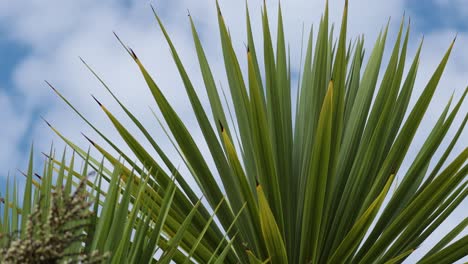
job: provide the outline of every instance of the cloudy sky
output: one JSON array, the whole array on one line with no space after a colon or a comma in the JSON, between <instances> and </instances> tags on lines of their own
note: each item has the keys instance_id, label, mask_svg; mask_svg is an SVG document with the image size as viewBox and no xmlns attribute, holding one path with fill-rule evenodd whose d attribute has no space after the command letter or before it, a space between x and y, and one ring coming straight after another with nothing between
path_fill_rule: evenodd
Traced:
<instances>
[{"instance_id":1,"label":"cloudy sky","mask_svg":"<svg viewBox=\"0 0 468 264\"><path fill-rule=\"evenodd\" d=\"M43 116L68 137L82 146L87 146L87 141L81 136L80 131L97 138L87 126L45 85L44 80L48 80L94 123L113 138L119 138L89 94L96 96L118 115L119 111L114 102L78 59L80 55L98 72L121 99L164 142L168 142L148 108L155 106L146 87L134 64L113 36L113 30L136 51L184 120L193 128L194 138L201 138L201 133L196 129L188 102L166 44L151 13L150 2L154 5L164 21L182 58L203 98L206 98L196 60L187 15L188 9L194 19L216 76L221 83L225 83L216 20L214 0L163 0L154 2L131 0L85 0L75 1L53 0L0 1L0 128L0 184L4 186L4 179L8 173L15 174L16 168L25 168L26 160L30 145L34 142L38 160L40 151L47 151L53 141L58 149L64 148L62 144L39 118ZM391 16L391 35L395 35L401 17L405 13L411 17L412 33L410 51L412 56L423 34L425 39L419 74L416 84L416 94L421 91L454 36L458 33L458 39L447 68L429 112L417 137L424 138L440 112L453 92L458 99L468 82L468 3L464 0L350 0L350 35L366 34L367 48L372 43L381 28ZM287 35L292 53L293 70L298 70L302 25L317 24L324 5L324 0L289 0L282 3ZM243 1L219 0L238 51L243 51L245 38ZM262 0L248 0L256 31L260 30L258 21ZM339 22L344 0L330 0L332 21ZM447 230L466 216L459 209L439 231ZM458 153L467 145L468 136L465 130L453 153ZM277 1L267 1L271 15L275 14ZM412 149L417 149L423 142L416 141ZM462 115L467 113L467 103L462 108ZM171 151L170 156L177 160L177 155ZM468 208L466 200L463 207ZM455 133L451 130L448 137ZM455 122L460 123L460 116ZM163 145L170 149L170 144Z\"/></svg>"}]
</instances>

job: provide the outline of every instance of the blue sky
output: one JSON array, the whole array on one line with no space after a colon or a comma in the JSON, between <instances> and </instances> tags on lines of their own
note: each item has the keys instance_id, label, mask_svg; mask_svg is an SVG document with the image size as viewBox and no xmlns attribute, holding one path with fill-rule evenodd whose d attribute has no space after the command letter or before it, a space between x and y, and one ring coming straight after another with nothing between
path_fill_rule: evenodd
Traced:
<instances>
[{"instance_id":1,"label":"blue sky","mask_svg":"<svg viewBox=\"0 0 468 264\"><path fill-rule=\"evenodd\" d=\"M468 31L468 27L466 13L466 3L462 3L465 1L443 0L431 0L427 1L413 0L408 0L406 3L408 11L417 15L418 19L415 25L417 29L423 32L429 32L448 28L455 29L460 32Z\"/></svg>"},{"instance_id":2,"label":"blue sky","mask_svg":"<svg viewBox=\"0 0 468 264\"><path fill-rule=\"evenodd\" d=\"M44 116L61 131L79 144L86 145L86 141L80 136L80 131L95 136L46 86L43 81L47 79L66 95L93 121L114 138L118 138L89 95L94 94L111 107L115 104L78 60L80 55L95 68L117 93L139 116L150 124L155 123L148 108L151 104L147 91L134 66L111 34L115 31L140 54L166 91L168 97L187 123L194 124L187 98L182 97L177 89L181 84L167 48L154 22L148 1L127 0L115 1L105 0L101 1L21 0L0 3L0 116L2 127L0 131L0 184L2 188L8 171L15 175L16 168L24 169L30 145L34 140L37 154L36 161L40 161L39 151L47 151L52 141L59 150L63 145L40 120L40 115ZM421 36L425 35L425 44L421 61L420 72L416 85L421 90L454 35L458 33L459 38L436 97L422 127L430 127L452 93L458 98L468 82L468 2L464 0L350 0L350 33L354 36L365 33L368 45L372 43L381 27L392 16L391 29L393 35L404 12L411 17L413 29L410 49L413 53ZM189 8L201 33L202 39L209 51L208 58L215 68L215 75L224 82L221 64L214 5L214 0L172 0L155 2L156 7L162 16L186 65L193 70L196 83L201 81L196 65L186 13ZM324 0L291 0L282 2L286 26L292 29L287 35L293 49L297 51L300 45L302 22L317 24ZM244 46L244 5L238 1L220 0L236 46L241 50ZM343 0L330 0L332 19L338 23L341 13ZM259 14L261 0L248 0L252 14ZM467 145L468 136L465 130L454 152L458 152ZM459 212L450 222L455 223L467 215ZM271 10L276 10L276 1L268 1ZM161 135L160 129L154 124L154 134ZM293 63L299 61L298 54L292 54ZM423 129L417 135L422 138L428 133ZM422 142L415 142L412 154ZM200 132L194 132L195 137L201 138ZM462 207L468 208L466 201Z\"/></svg>"}]
</instances>

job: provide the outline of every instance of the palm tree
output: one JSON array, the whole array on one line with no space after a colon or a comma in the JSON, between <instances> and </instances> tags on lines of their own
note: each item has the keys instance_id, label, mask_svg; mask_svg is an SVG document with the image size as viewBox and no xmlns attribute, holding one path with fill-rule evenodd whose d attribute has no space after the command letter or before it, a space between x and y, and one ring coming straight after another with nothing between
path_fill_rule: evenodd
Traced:
<instances>
[{"instance_id":1,"label":"palm tree","mask_svg":"<svg viewBox=\"0 0 468 264\"><path fill-rule=\"evenodd\" d=\"M95 99L133 153L125 153L91 123L56 89L50 85L60 98L93 128L112 149L107 149L97 142L88 138L93 147L103 155L103 160L93 157L48 124L74 151L72 162L66 162L65 153L59 161L52 150L48 156L43 177L33 181L32 164L29 169L23 204L7 200L5 208L2 234L23 227L31 215L31 204L39 203L54 189L70 194L77 181L86 181L92 212L82 230L84 238L69 251L88 256L95 252L110 253L110 258L98 258L109 263L138 263L161 262L192 263L401 263L416 250L467 196L468 147L451 160L446 161L465 126L468 115L461 107L468 89L451 110L451 99L406 172L400 169L445 68L452 48L451 44L413 107L409 107L419 63L422 41L404 77L410 28L403 19L386 68L381 67L387 36L388 24L380 33L368 58L364 64L364 37L358 37L348 43L347 28L348 4L346 0L339 36L335 39L330 25L327 4L314 41L312 29L309 35L297 90L292 85L291 68L285 42L281 6L278 10L277 39L273 41L266 7L262 13L264 62L259 61L248 9L246 17L247 33L247 50L237 57L220 8L217 3L219 29L229 91L226 101L222 100L193 21L189 15L196 53L212 113L206 112L187 72L157 12L153 9L156 20L165 36L210 153L202 152L191 134L144 65L144 60L118 38L141 72L161 113L168 128L166 132L203 194L202 201L155 137L114 94L101 78L85 63L145 137L149 144L141 144L108 108ZM468 223L467 218L447 233L418 263L452 263L468 254L468 236L453 241ZM441 148L441 144L460 109L464 118L450 144ZM84 159L85 168L79 172L74 169L75 154ZM243 76L240 59L247 60L248 74ZM94 180L86 177L90 166L98 173ZM21 214L21 223L8 223L12 214L14 222ZM155 150L159 159L149 154L148 149ZM211 169L206 159L213 159L215 166ZM433 155L443 149L441 158ZM393 180L398 173L400 181ZM25 236L21 231L17 239Z\"/></svg>"}]
</instances>

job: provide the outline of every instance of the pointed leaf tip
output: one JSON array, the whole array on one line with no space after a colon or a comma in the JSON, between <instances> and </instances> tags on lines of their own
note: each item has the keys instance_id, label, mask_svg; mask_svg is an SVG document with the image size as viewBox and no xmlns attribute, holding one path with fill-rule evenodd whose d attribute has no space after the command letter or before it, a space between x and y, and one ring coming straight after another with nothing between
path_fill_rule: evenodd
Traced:
<instances>
[{"instance_id":1,"label":"pointed leaf tip","mask_svg":"<svg viewBox=\"0 0 468 264\"><path fill-rule=\"evenodd\" d=\"M156 13L155 6L154 8L153 4L150 4L151 10L152 8L153 13Z\"/></svg>"},{"instance_id":2,"label":"pointed leaf tip","mask_svg":"<svg viewBox=\"0 0 468 264\"><path fill-rule=\"evenodd\" d=\"M57 91L54 86L50 85L52 84L50 83L46 80L43 81L50 87L50 88L56 92L57 92Z\"/></svg>"},{"instance_id":3,"label":"pointed leaf tip","mask_svg":"<svg viewBox=\"0 0 468 264\"><path fill-rule=\"evenodd\" d=\"M27 177L27 174L19 169L17 168L15 169L22 175L26 177Z\"/></svg>"},{"instance_id":4,"label":"pointed leaf tip","mask_svg":"<svg viewBox=\"0 0 468 264\"><path fill-rule=\"evenodd\" d=\"M120 38L114 30L113 33L117 40L121 43L122 43L121 39Z\"/></svg>"},{"instance_id":5,"label":"pointed leaf tip","mask_svg":"<svg viewBox=\"0 0 468 264\"><path fill-rule=\"evenodd\" d=\"M95 96L91 94L91 95L96 102L97 102L100 107L104 107L103 106L100 102Z\"/></svg>"},{"instance_id":6,"label":"pointed leaf tip","mask_svg":"<svg viewBox=\"0 0 468 264\"><path fill-rule=\"evenodd\" d=\"M220 128L221 132L224 132L224 126L223 126L221 121L219 119L218 121Z\"/></svg>"},{"instance_id":7,"label":"pointed leaf tip","mask_svg":"<svg viewBox=\"0 0 468 264\"><path fill-rule=\"evenodd\" d=\"M81 133L94 147L95 145L95 144L93 140L92 140L88 137L82 132Z\"/></svg>"},{"instance_id":8,"label":"pointed leaf tip","mask_svg":"<svg viewBox=\"0 0 468 264\"><path fill-rule=\"evenodd\" d=\"M217 10L219 16L222 16L221 10L219 5L219 1L217 0L216 0L216 4Z\"/></svg>"},{"instance_id":9,"label":"pointed leaf tip","mask_svg":"<svg viewBox=\"0 0 468 264\"><path fill-rule=\"evenodd\" d=\"M42 175L41 177L38 173L34 173L34 177L35 175L38 179L42 180Z\"/></svg>"},{"instance_id":10,"label":"pointed leaf tip","mask_svg":"<svg viewBox=\"0 0 468 264\"><path fill-rule=\"evenodd\" d=\"M134 60L138 60L138 58L136 54L133 50L133 48L132 50L129 46L128 49L130 53Z\"/></svg>"},{"instance_id":11,"label":"pointed leaf tip","mask_svg":"<svg viewBox=\"0 0 468 264\"><path fill-rule=\"evenodd\" d=\"M78 57L83 64L87 67L89 67L87 62L80 56L78 56Z\"/></svg>"},{"instance_id":12,"label":"pointed leaf tip","mask_svg":"<svg viewBox=\"0 0 468 264\"><path fill-rule=\"evenodd\" d=\"M50 123L42 116L39 117L50 127L52 127Z\"/></svg>"}]
</instances>

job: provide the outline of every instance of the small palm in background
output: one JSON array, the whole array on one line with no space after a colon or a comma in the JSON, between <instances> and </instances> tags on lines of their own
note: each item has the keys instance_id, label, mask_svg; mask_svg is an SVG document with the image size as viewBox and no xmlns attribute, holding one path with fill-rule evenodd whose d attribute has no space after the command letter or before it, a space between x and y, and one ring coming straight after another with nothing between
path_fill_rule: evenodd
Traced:
<instances>
[{"instance_id":1,"label":"small palm in background","mask_svg":"<svg viewBox=\"0 0 468 264\"><path fill-rule=\"evenodd\" d=\"M263 49L255 45L247 9L247 48L245 54L236 55L219 6L218 19L223 55L230 94L226 101L222 101L191 16L190 21L199 64L211 108L206 112L170 38L156 12L155 17L167 40L195 115L210 152L203 154L187 128L143 65L144 60L121 42L142 73L168 128L167 133L203 194L203 203L157 141L93 70L89 68L144 135L149 144L140 143L101 102L97 102L139 161L134 161L91 123L53 87L54 91L113 148L108 150L89 138L93 147L103 155L103 160L93 157L50 126L74 151L70 163L66 158L56 159L53 151L48 155L43 176L35 181L31 164L28 173L23 202L17 200L17 189L13 187L13 199L6 193L2 224L3 235L19 229L19 239L27 238L28 220L39 217L31 209L34 204L41 205L40 217L53 216L52 208L66 208L66 203L56 203L52 189L69 195L82 182L88 186L83 192L92 204L83 215L84 226L79 230L78 241L63 250L72 254L95 257L98 261L113 263L192 263L400 263L413 253L426 239L463 201L468 193L466 178L468 151L466 147L452 161L447 159L464 128L468 117L466 110L459 113L468 88L458 102L449 102L406 172L399 169L439 82L452 48L452 43L413 107L408 108L418 68L421 45L416 52L404 77L410 28L402 22L386 68L381 70L388 26L381 31L365 65L363 37L347 43L347 2L338 39L334 39L329 23L327 5L314 41L310 31L296 95L292 86L291 73L280 7L278 12L277 39L272 40L267 11L262 12ZM468 254L468 236L453 241L468 223L467 218L448 233L421 259L419 263L452 263ZM434 156L457 114L465 115L455 136L437 161ZM85 166L79 171L74 168L75 154L83 158ZM247 60L248 74L243 76L239 60ZM154 149L162 163L149 154L147 149ZM94 178L86 177L90 168L97 172ZM207 158L214 160L215 168L208 167ZM264 62L259 62L257 51L263 52ZM398 172L401 176L398 184L393 180ZM431 162L437 163L434 168L428 169ZM395 186L395 192L389 192L390 186Z\"/></svg>"}]
</instances>

